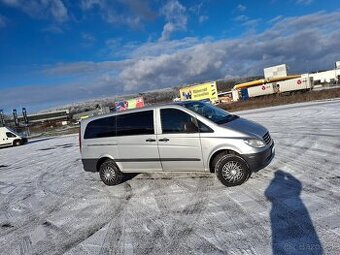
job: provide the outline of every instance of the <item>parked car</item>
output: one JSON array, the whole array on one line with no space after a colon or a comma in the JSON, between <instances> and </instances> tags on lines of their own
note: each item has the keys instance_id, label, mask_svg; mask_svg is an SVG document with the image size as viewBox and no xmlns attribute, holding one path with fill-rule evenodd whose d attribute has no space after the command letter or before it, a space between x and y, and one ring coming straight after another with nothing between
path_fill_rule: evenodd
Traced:
<instances>
[{"instance_id":1,"label":"parked car","mask_svg":"<svg viewBox=\"0 0 340 255\"><path fill-rule=\"evenodd\" d=\"M0 127L0 147L15 146L22 145L26 143L27 143L27 138L21 136L11 129L6 127Z\"/></svg>"},{"instance_id":2,"label":"parked car","mask_svg":"<svg viewBox=\"0 0 340 255\"><path fill-rule=\"evenodd\" d=\"M83 165L85 171L99 172L100 177L105 184L110 185L118 184L122 181L124 173L182 172L205 171L216 173L218 179L226 186L240 185L248 179L251 174L267 166L273 158L275 153L274 144L267 129L259 124L229 113L210 104L194 101L187 101L161 106L155 106L118 113L113 113L88 119L82 121L79 137Z\"/></svg>"}]
</instances>

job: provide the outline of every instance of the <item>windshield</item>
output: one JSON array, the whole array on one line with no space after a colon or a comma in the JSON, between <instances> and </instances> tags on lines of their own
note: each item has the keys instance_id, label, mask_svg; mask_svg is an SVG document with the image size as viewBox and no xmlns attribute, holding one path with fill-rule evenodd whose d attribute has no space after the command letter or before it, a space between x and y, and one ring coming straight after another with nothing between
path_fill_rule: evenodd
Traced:
<instances>
[{"instance_id":1,"label":"windshield","mask_svg":"<svg viewBox=\"0 0 340 255\"><path fill-rule=\"evenodd\" d=\"M235 115L233 115L221 109L210 104L205 103L201 102L186 102L182 104L182 105L187 108L202 116L207 118L217 124L221 124L224 123L229 122L239 117Z\"/></svg>"}]
</instances>

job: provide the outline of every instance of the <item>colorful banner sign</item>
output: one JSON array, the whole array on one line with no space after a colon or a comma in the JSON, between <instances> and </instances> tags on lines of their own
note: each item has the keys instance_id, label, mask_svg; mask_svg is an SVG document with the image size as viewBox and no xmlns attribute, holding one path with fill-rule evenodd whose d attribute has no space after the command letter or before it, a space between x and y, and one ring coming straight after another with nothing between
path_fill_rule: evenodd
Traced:
<instances>
[{"instance_id":1,"label":"colorful banner sign","mask_svg":"<svg viewBox=\"0 0 340 255\"><path fill-rule=\"evenodd\" d=\"M132 99L116 102L115 101L115 105L116 111L124 111L130 109L140 108L144 107L144 101L143 97L140 97Z\"/></svg>"}]
</instances>

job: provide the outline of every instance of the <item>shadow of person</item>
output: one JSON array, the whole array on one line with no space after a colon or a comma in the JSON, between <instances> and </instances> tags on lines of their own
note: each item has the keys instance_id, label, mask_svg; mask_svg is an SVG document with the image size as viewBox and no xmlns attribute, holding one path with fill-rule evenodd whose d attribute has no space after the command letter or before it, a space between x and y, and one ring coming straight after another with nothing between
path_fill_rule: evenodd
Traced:
<instances>
[{"instance_id":1,"label":"shadow of person","mask_svg":"<svg viewBox=\"0 0 340 255\"><path fill-rule=\"evenodd\" d=\"M315 230L307 209L300 197L302 186L301 182L290 174L280 170L275 172L275 176L266 190L265 193L266 198L272 203L272 208L270 214L272 234L272 249L274 255L323 254L323 248Z\"/></svg>"}]
</instances>

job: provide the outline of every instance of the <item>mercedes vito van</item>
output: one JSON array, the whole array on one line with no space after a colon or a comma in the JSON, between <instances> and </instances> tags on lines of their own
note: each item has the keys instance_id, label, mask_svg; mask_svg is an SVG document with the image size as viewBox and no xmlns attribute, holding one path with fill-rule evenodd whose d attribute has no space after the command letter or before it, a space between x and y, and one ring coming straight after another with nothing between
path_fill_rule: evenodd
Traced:
<instances>
[{"instance_id":1,"label":"mercedes vito van","mask_svg":"<svg viewBox=\"0 0 340 255\"><path fill-rule=\"evenodd\" d=\"M15 146L21 145L27 143L27 138L21 136L11 129L6 127L0 127L0 147Z\"/></svg>"},{"instance_id":2,"label":"mercedes vito van","mask_svg":"<svg viewBox=\"0 0 340 255\"><path fill-rule=\"evenodd\" d=\"M115 113L88 119L82 120L79 137L83 165L85 171L99 172L100 177L106 185L116 185L122 181L124 173L184 172L201 171L207 171L216 174L218 179L226 186L240 185L248 179L251 174L267 166L272 160L275 154L274 143L267 129L259 124L229 113L208 103L193 101L189 101L161 106L155 106Z\"/></svg>"}]
</instances>

